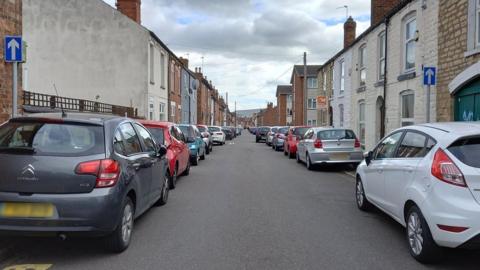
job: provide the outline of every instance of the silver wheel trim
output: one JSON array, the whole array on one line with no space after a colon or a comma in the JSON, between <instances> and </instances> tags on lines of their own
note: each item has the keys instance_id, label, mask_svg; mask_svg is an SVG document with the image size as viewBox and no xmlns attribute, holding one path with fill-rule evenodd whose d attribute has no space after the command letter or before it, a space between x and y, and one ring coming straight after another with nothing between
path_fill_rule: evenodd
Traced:
<instances>
[{"instance_id":1,"label":"silver wheel trim","mask_svg":"<svg viewBox=\"0 0 480 270\"><path fill-rule=\"evenodd\" d=\"M133 212L131 204L127 204L124 209L123 213L122 222L122 239L125 244L129 243L132 231L133 225Z\"/></svg>"},{"instance_id":2,"label":"silver wheel trim","mask_svg":"<svg viewBox=\"0 0 480 270\"><path fill-rule=\"evenodd\" d=\"M306 154L306 161L307 165L306 163L308 169L309 168L311 167L311 163L310 158L308 154Z\"/></svg>"},{"instance_id":3,"label":"silver wheel trim","mask_svg":"<svg viewBox=\"0 0 480 270\"><path fill-rule=\"evenodd\" d=\"M363 206L364 200L364 193L363 186L361 182L362 181L357 181L356 196L358 205L361 206Z\"/></svg>"},{"instance_id":4,"label":"silver wheel trim","mask_svg":"<svg viewBox=\"0 0 480 270\"><path fill-rule=\"evenodd\" d=\"M412 251L417 256L421 254L423 247L423 238L422 233L423 231L421 221L419 216L416 212L412 212L409 217L408 220L407 225L407 229L409 244Z\"/></svg>"},{"instance_id":5,"label":"silver wheel trim","mask_svg":"<svg viewBox=\"0 0 480 270\"><path fill-rule=\"evenodd\" d=\"M169 181L167 175L165 175L164 185L162 191L162 199L165 203L167 201L168 197L169 185Z\"/></svg>"}]
</instances>

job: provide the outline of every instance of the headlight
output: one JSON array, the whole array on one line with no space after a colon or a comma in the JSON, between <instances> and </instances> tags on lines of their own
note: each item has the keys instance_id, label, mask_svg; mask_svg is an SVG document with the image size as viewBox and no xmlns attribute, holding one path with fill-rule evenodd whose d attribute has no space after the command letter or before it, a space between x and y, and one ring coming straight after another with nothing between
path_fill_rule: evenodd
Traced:
<instances>
[{"instance_id":1,"label":"headlight","mask_svg":"<svg viewBox=\"0 0 480 270\"><path fill-rule=\"evenodd\" d=\"M196 145L192 145L191 144L190 149L196 149Z\"/></svg>"}]
</instances>

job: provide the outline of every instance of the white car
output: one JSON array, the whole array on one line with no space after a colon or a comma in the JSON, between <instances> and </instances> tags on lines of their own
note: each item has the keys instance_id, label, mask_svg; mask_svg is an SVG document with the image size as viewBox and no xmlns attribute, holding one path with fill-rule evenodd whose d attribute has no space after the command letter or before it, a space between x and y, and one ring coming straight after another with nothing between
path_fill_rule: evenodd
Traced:
<instances>
[{"instance_id":1,"label":"white car","mask_svg":"<svg viewBox=\"0 0 480 270\"><path fill-rule=\"evenodd\" d=\"M225 144L226 137L224 132L223 132L221 127L217 126L209 126L208 129L211 134L213 143L217 143L223 145Z\"/></svg>"},{"instance_id":2,"label":"white car","mask_svg":"<svg viewBox=\"0 0 480 270\"><path fill-rule=\"evenodd\" d=\"M411 126L399 129L391 133L378 144L374 150L365 155L365 160L357 167L356 198L358 208L367 211L372 204L386 213L405 227L411 255L420 262L428 263L439 259L443 247L453 248L462 247L480 247L480 123L468 122L457 122L453 123L440 123Z\"/></svg>"}]
</instances>

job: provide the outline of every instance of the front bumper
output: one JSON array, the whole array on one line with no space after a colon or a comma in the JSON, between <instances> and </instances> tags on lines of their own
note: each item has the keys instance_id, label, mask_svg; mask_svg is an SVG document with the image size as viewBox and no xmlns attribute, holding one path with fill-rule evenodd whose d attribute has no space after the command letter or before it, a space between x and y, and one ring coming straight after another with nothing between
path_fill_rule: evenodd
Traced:
<instances>
[{"instance_id":1,"label":"front bumper","mask_svg":"<svg viewBox=\"0 0 480 270\"><path fill-rule=\"evenodd\" d=\"M49 218L14 218L0 217L0 233L4 234L27 235L37 234L46 235L61 233L87 233L97 235L105 235L115 230L117 224L120 217L122 204L122 197L118 193L118 186L112 188L96 189L89 193L81 194L34 194L30 196L21 196L17 193L0 192L0 202L46 203L51 203L55 208L53 217Z\"/></svg>"},{"instance_id":2,"label":"front bumper","mask_svg":"<svg viewBox=\"0 0 480 270\"><path fill-rule=\"evenodd\" d=\"M312 163L315 164L329 164L354 163L360 163L363 159L363 153L359 151L349 152L329 152L321 151L323 152L318 152L310 153L310 158Z\"/></svg>"}]
</instances>

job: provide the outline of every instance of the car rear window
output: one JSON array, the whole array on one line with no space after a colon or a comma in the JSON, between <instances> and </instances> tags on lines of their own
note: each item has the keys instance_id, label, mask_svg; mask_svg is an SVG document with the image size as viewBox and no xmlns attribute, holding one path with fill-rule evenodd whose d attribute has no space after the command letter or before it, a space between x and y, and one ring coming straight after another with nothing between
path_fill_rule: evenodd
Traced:
<instances>
[{"instance_id":1,"label":"car rear window","mask_svg":"<svg viewBox=\"0 0 480 270\"><path fill-rule=\"evenodd\" d=\"M261 127L259 131L262 132L266 132L270 131L270 128L266 127L262 128Z\"/></svg>"},{"instance_id":2,"label":"car rear window","mask_svg":"<svg viewBox=\"0 0 480 270\"><path fill-rule=\"evenodd\" d=\"M288 128L281 128L277 131L280 133L284 134L288 132Z\"/></svg>"},{"instance_id":3,"label":"car rear window","mask_svg":"<svg viewBox=\"0 0 480 270\"><path fill-rule=\"evenodd\" d=\"M278 129L279 128L273 128L272 127L271 132L276 133Z\"/></svg>"},{"instance_id":4,"label":"car rear window","mask_svg":"<svg viewBox=\"0 0 480 270\"><path fill-rule=\"evenodd\" d=\"M153 136L157 144L164 144L164 129L162 128L150 128L150 127L148 128L150 132Z\"/></svg>"},{"instance_id":5,"label":"car rear window","mask_svg":"<svg viewBox=\"0 0 480 270\"><path fill-rule=\"evenodd\" d=\"M309 128L305 127L303 128L295 128L294 131L294 135L298 136L301 135L302 137Z\"/></svg>"},{"instance_id":6,"label":"car rear window","mask_svg":"<svg viewBox=\"0 0 480 270\"><path fill-rule=\"evenodd\" d=\"M178 126L179 128L182 132L187 138L194 138L195 136L193 128L192 128L188 126Z\"/></svg>"},{"instance_id":7,"label":"car rear window","mask_svg":"<svg viewBox=\"0 0 480 270\"><path fill-rule=\"evenodd\" d=\"M478 137L463 138L456 141L451 145L447 149L458 159L463 163L471 167L480 168L480 136Z\"/></svg>"},{"instance_id":8,"label":"car rear window","mask_svg":"<svg viewBox=\"0 0 480 270\"><path fill-rule=\"evenodd\" d=\"M77 124L47 123L39 122L10 122L0 127L0 152L12 152L26 150L30 150L36 155L63 156L81 156L101 154L105 152L104 132L102 126L85 125Z\"/></svg>"},{"instance_id":9,"label":"car rear window","mask_svg":"<svg viewBox=\"0 0 480 270\"><path fill-rule=\"evenodd\" d=\"M205 127L201 126L197 126L200 132L207 132L207 129Z\"/></svg>"},{"instance_id":10,"label":"car rear window","mask_svg":"<svg viewBox=\"0 0 480 270\"><path fill-rule=\"evenodd\" d=\"M208 127L209 131L213 132L217 132L221 131L221 129L217 127Z\"/></svg>"},{"instance_id":11,"label":"car rear window","mask_svg":"<svg viewBox=\"0 0 480 270\"><path fill-rule=\"evenodd\" d=\"M337 129L335 130L329 130L319 131L317 134L317 138L319 138L322 140L338 140L345 139L354 140L356 137L353 131L349 130Z\"/></svg>"}]
</instances>

